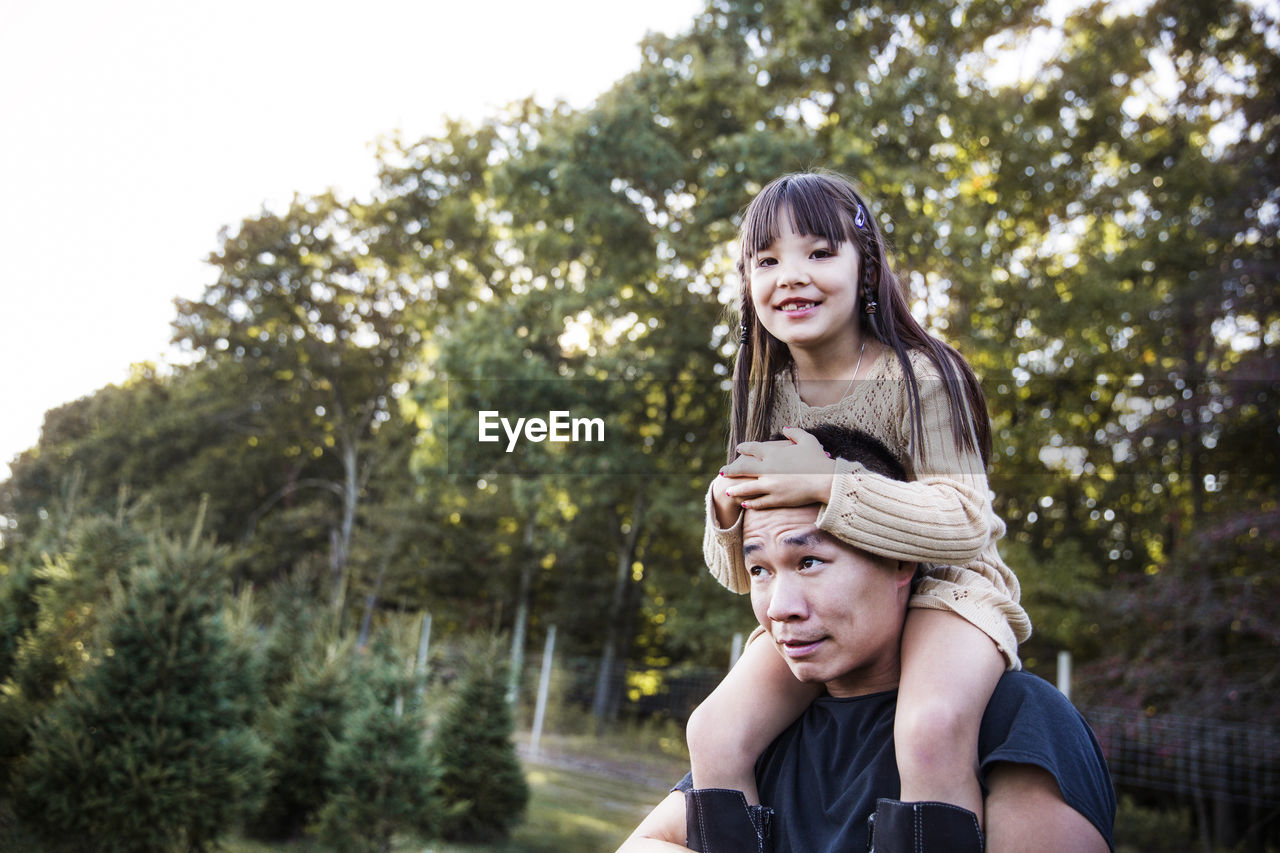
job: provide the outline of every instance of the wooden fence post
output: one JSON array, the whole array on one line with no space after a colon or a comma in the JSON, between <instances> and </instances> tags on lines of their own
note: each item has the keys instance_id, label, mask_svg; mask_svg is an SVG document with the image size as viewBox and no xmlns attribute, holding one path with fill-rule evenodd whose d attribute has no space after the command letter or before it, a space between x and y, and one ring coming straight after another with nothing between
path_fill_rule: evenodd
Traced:
<instances>
[{"instance_id":1,"label":"wooden fence post","mask_svg":"<svg viewBox=\"0 0 1280 853\"><path fill-rule=\"evenodd\" d=\"M537 756L544 722L552 667L552 661L555 643L556 625L551 625L548 629L544 650L530 745L530 752L532 756Z\"/></svg>"},{"instance_id":2,"label":"wooden fence post","mask_svg":"<svg viewBox=\"0 0 1280 853\"><path fill-rule=\"evenodd\" d=\"M732 639L729 665L731 669L736 663L740 657L744 646L744 635L740 632L734 632Z\"/></svg>"}]
</instances>

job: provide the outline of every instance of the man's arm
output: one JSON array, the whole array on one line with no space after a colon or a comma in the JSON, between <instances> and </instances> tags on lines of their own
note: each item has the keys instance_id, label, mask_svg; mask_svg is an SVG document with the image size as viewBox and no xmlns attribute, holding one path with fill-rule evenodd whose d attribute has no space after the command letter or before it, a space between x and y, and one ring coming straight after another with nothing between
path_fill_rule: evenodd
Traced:
<instances>
[{"instance_id":1,"label":"man's arm","mask_svg":"<svg viewBox=\"0 0 1280 853\"><path fill-rule=\"evenodd\" d=\"M988 773L989 793L985 803L986 848L989 853L1056 853L1067 850L1080 853L1107 853L1109 846L1100 833L1089 820L1066 803L1054 777L1044 769L1030 764L1000 763Z\"/></svg>"},{"instance_id":2,"label":"man's arm","mask_svg":"<svg viewBox=\"0 0 1280 853\"><path fill-rule=\"evenodd\" d=\"M673 791L651 811L616 853L689 853L689 848L684 846L686 825L685 795L679 791Z\"/></svg>"}]
</instances>

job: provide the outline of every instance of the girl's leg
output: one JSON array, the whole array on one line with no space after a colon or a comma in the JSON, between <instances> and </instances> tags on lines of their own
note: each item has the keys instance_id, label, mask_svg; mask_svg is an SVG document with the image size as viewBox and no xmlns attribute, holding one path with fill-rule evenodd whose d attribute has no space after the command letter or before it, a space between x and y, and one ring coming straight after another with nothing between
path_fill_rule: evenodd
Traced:
<instances>
[{"instance_id":1,"label":"girl's leg","mask_svg":"<svg viewBox=\"0 0 1280 853\"><path fill-rule=\"evenodd\" d=\"M687 730L693 780L695 788L722 788L742 790L749 804L759 804L754 775L755 761L776 736L786 729L822 691L821 685L807 685L798 681L766 637L749 643L738 662L712 693L691 715Z\"/></svg>"},{"instance_id":2,"label":"girl's leg","mask_svg":"<svg viewBox=\"0 0 1280 853\"><path fill-rule=\"evenodd\" d=\"M895 745L903 801L939 801L971 809L982 821L983 803L977 772L979 727L983 714L1006 664L993 641L978 628L950 611L912 608L908 611L901 648L901 676L895 724Z\"/></svg>"}]
</instances>

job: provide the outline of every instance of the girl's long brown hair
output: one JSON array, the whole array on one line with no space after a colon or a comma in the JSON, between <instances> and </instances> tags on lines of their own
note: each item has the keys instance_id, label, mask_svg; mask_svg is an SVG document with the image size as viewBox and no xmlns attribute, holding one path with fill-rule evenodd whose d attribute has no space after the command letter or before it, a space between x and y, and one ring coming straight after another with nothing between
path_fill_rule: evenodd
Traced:
<instances>
[{"instance_id":1,"label":"girl's long brown hair","mask_svg":"<svg viewBox=\"0 0 1280 853\"><path fill-rule=\"evenodd\" d=\"M778 238L780 227L788 216L800 234L820 236L834 245L851 241L860 252L860 277L855 314L863 332L894 350L908 382L912 446L923 456L923 426L918 381L908 356L911 349L923 352L939 370L949 398L953 437L959 450L979 453L986 464L992 443L984 393L971 367L955 349L929 334L914 318L908 304L906 290L889 266L882 234L868 207L849 180L832 172L808 172L785 175L772 181L749 203L743 218L738 269L741 282L737 309L743 338L734 364L728 461L734 460L739 442L767 439L772 433L771 423L776 397L774 378L794 361L787 346L772 335L760 323L751 300L749 271L751 259ZM862 311L867 299L874 299L878 308L872 315Z\"/></svg>"}]
</instances>

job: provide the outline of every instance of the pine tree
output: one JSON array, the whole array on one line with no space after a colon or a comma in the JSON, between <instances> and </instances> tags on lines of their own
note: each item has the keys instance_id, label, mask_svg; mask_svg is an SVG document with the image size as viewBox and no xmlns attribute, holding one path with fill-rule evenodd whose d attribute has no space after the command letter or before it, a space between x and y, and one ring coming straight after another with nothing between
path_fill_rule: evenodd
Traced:
<instances>
[{"instance_id":1,"label":"pine tree","mask_svg":"<svg viewBox=\"0 0 1280 853\"><path fill-rule=\"evenodd\" d=\"M216 581L225 555L214 546L195 541L188 545L160 539L152 543L144 561L123 579L111 579L110 603L102 615L92 663L54 699L32 727L32 750L15 766L14 805L19 818L53 845L108 852L205 850L261 792L264 749L249 725L257 681L247 655L231 641L223 620L221 591Z\"/></svg>"},{"instance_id":2,"label":"pine tree","mask_svg":"<svg viewBox=\"0 0 1280 853\"><path fill-rule=\"evenodd\" d=\"M437 824L437 802L433 793L436 773L424 739L425 724L420 713L404 700L415 692L414 680L401 676L402 667L388 649L377 645L362 653L353 672L355 705L345 724L341 740L331 745L327 766L332 796L321 812L319 822L320 840L337 850L354 853L387 853L395 834L408 831L423 836L435 835Z\"/></svg>"},{"instance_id":3,"label":"pine tree","mask_svg":"<svg viewBox=\"0 0 1280 853\"><path fill-rule=\"evenodd\" d=\"M61 546L52 554L31 558L0 585L0 634L4 636L0 680L0 790L7 787L13 764L30 749L30 728L59 693L93 661L92 640L111 579L129 572L145 549L145 539L126 519L95 515L67 522L70 531L61 537Z\"/></svg>"},{"instance_id":4,"label":"pine tree","mask_svg":"<svg viewBox=\"0 0 1280 853\"><path fill-rule=\"evenodd\" d=\"M247 823L247 832L256 837L274 840L297 838L315 818L334 792L334 780L328 771L328 763L333 746L342 741L355 698L345 658L336 657L318 664L301 666L297 674L284 688L281 701L263 714L260 727L269 749L266 765L271 780L260 808Z\"/></svg>"},{"instance_id":5,"label":"pine tree","mask_svg":"<svg viewBox=\"0 0 1280 853\"><path fill-rule=\"evenodd\" d=\"M441 772L438 790L445 807L441 836L449 841L482 842L504 840L523 818L530 793L512 743L514 721L506 696L505 660L497 641L477 645L467 654L465 670L455 694L450 699L432 739L432 749Z\"/></svg>"}]
</instances>

